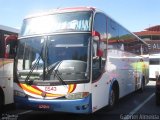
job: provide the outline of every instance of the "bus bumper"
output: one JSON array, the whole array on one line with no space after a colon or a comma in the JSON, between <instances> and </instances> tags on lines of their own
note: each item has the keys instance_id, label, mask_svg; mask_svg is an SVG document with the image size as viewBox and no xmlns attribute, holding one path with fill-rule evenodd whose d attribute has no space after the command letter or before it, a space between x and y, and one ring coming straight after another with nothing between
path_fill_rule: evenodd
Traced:
<instances>
[{"instance_id":1,"label":"bus bumper","mask_svg":"<svg viewBox=\"0 0 160 120\"><path fill-rule=\"evenodd\" d=\"M61 112L78 113L91 113L92 111L91 95L89 95L89 96L82 99L69 100L65 99L57 99L51 100L35 99L28 98L17 96L15 96L15 103L17 108L24 108L36 110L40 110L44 111L42 110Z\"/></svg>"}]
</instances>

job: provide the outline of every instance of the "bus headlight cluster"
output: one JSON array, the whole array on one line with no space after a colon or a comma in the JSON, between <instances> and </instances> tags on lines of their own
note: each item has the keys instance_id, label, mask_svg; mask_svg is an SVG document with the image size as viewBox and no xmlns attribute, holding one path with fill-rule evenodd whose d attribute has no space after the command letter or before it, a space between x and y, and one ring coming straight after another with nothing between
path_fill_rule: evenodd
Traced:
<instances>
[{"instance_id":1,"label":"bus headlight cluster","mask_svg":"<svg viewBox=\"0 0 160 120\"><path fill-rule=\"evenodd\" d=\"M81 99L88 96L89 94L89 92L79 92L77 93L70 93L66 95L66 98L69 99Z\"/></svg>"},{"instance_id":2,"label":"bus headlight cluster","mask_svg":"<svg viewBox=\"0 0 160 120\"><path fill-rule=\"evenodd\" d=\"M26 94L22 92L18 91L15 90L14 93L15 96L26 97Z\"/></svg>"}]
</instances>

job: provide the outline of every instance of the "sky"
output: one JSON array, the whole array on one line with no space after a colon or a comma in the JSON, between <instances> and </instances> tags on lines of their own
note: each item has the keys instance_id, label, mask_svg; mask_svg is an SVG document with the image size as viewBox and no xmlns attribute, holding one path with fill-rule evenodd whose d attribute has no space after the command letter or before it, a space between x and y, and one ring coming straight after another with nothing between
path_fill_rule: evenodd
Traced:
<instances>
[{"instance_id":1,"label":"sky","mask_svg":"<svg viewBox=\"0 0 160 120\"><path fill-rule=\"evenodd\" d=\"M25 17L26 16L30 14L42 11L47 11L53 9L66 7L85 6L92 6L97 8L103 11L115 20L132 32L137 32L142 31L146 28L157 25L160 25L160 0L0 0L0 25L2 25L16 28L20 29L21 27L22 22Z\"/></svg>"}]
</instances>

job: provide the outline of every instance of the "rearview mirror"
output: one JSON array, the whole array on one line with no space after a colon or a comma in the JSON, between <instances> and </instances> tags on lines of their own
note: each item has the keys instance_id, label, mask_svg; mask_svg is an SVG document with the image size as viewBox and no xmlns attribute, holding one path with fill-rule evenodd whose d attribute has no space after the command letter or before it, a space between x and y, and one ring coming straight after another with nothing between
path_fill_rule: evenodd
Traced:
<instances>
[{"instance_id":1,"label":"rearview mirror","mask_svg":"<svg viewBox=\"0 0 160 120\"><path fill-rule=\"evenodd\" d=\"M100 49L100 45L101 41L100 33L96 31L93 31L92 33L93 39L97 41L98 45L96 46L98 47L97 50L97 55L98 57L102 57L103 55L103 51L104 50Z\"/></svg>"},{"instance_id":2,"label":"rearview mirror","mask_svg":"<svg viewBox=\"0 0 160 120\"><path fill-rule=\"evenodd\" d=\"M99 41L101 40L100 33L96 31L93 31L92 34L94 40Z\"/></svg>"},{"instance_id":3,"label":"rearview mirror","mask_svg":"<svg viewBox=\"0 0 160 120\"><path fill-rule=\"evenodd\" d=\"M103 51L99 48L97 51L97 55L98 57L102 57L103 55Z\"/></svg>"}]
</instances>

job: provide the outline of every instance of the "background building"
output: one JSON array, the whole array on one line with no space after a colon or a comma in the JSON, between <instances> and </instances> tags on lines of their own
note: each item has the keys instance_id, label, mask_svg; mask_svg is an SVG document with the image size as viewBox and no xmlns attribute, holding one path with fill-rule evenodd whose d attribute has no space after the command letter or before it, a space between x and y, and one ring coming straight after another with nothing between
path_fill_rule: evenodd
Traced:
<instances>
[{"instance_id":1,"label":"background building","mask_svg":"<svg viewBox=\"0 0 160 120\"><path fill-rule=\"evenodd\" d=\"M156 77L160 75L160 25L155 25L157 26L153 26L145 29L144 31L136 32L134 33L137 35L148 43L149 53L150 53L149 60L149 77L150 79L154 79L158 78Z\"/></svg>"},{"instance_id":2,"label":"background building","mask_svg":"<svg viewBox=\"0 0 160 120\"><path fill-rule=\"evenodd\" d=\"M148 43L149 50L150 54L159 54L160 52L160 25L155 25L157 26L153 26L145 29L144 31L136 32L134 33L137 35Z\"/></svg>"}]
</instances>

